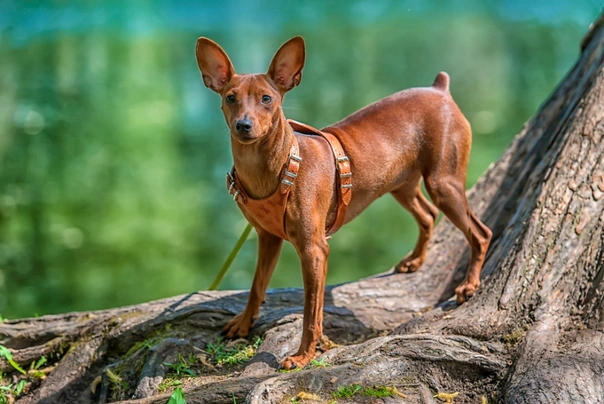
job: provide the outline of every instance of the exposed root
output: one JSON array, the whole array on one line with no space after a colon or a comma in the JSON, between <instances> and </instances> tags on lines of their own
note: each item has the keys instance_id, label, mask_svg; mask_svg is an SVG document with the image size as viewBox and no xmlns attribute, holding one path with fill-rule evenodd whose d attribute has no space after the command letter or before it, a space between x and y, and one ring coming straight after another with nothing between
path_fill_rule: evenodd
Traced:
<instances>
[{"instance_id":1,"label":"exposed root","mask_svg":"<svg viewBox=\"0 0 604 404\"><path fill-rule=\"evenodd\" d=\"M481 396L494 396L497 389L497 383L506 366L501 348L495 344L486 344L463 337L446 337L423 335L377 337L362 344L337 348L329 351L320 357L322 362L330 365L295 372L291 372L267 379L253 389L247 399L249 403L278 403L297 396L300 391L320 396L324 400L332 399L347 386L360 386L356 389L349 389L347 394L355 396L350 400L337 402L364 402L363 388L380 387L393 387L407 396L406 403L424 403L425 387L434 391L463 391L456 402L479 402Z\"/></svg>"}]
</instances>

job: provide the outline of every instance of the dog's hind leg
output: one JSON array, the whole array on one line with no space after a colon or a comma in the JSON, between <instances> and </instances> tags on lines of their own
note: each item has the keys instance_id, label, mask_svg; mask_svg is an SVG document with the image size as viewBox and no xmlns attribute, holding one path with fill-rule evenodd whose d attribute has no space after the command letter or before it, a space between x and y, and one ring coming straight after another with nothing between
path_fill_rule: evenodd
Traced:
<instances>
[{"instance_id":1,"label":"dog's hind leg","mask_svg":"<svg viewBox=\"0 0 604 404\"><path fill-rule=\"evenodd\" d=\"M455 290L458 304L463 303L476 292L480 284L480 274L492 234L491 230L482 223L471 211L466 198L463 176L447 174L438 170L425 178L428 192L435 204L451 221L457 227L464 233L471 247L471 261L465 279Z\"/></svg>"},{"instance_id":2,"label":"dog's hind leg","mask_svg":"<svg viewBox=\"0 0 604 404\"><path fill-rule=\"evenodd\" d=\"M397 201L412 214L419 226L419 236L414 250L399 262L395 267L396 272L416 272L425 260L428 243L430 239L435 221L438 215L438 210L432 203L428 201L421 191L418 178L416 186L403 186L392 192L392 194Z\"/></svg>"}]
</instances>

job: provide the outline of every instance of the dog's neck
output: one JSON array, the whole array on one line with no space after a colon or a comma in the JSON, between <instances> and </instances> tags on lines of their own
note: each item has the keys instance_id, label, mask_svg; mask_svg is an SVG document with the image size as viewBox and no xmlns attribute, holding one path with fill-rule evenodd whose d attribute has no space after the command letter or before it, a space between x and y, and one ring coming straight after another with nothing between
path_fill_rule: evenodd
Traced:
<instances>
[{"instance_id":1,"label":"dog's neck","mask_svg":"<svg viewBox=\"0 0 604 404\"><path fill-rule=\"evenodd\" d=\"M288 158L291 147L295 136L282 111L280 111L272 126L272 130L257 141L248 145L242 144L231 137L231 146L237 175L247 194L254 199L260 199L270 196L277 188L279 184L281 171Z\"/></svg>"}]
</instances>

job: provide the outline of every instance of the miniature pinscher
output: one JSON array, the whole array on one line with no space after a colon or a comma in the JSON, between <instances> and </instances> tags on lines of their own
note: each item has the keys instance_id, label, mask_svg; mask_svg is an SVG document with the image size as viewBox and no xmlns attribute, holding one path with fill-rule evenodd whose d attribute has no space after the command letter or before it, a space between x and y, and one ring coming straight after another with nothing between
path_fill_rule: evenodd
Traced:
<instances>
[{"instance_id":1,"label":"miniature pinscher","mask_svg":"<svg viewBox=\"0 0 604 404\"><path fill-rule=\"evenodd\" d=\"M305 366L314 357L317 341L322 335L324 290L329 252L328 235L360 214L370 203L386 193L391 193L398 202L412 214L419 226L420 234L414 250L394 267L396 272L416 272L425 259L428 244L439 209L464 233L471 247L471 261L465 279L455 290L459 305L475 293L480 283L479 277L492 233L471 211L465 195L466 172L471 146L471 127L449 93L449 75L440 71L431 87L407 89L386 97L319 131L285 118L281 105L285 93L300 84L305 60L305 43L298 35L282 45L275 55L266 74L236 74L228 56L218 44L204 37L197 39L196 56L204 84L221 96L221 108L229 128L234 165L227 177L227 185L245 216L258 232L258 261L246 308L224 327L227 337L246 337L258 314L285 238L292 243L300 257L304 284L304 311L302 339L298 352L282 361L281 367L287 369ZM422 177L433 204L421 192L420 184Z\"/></svg>"}]
</instances>

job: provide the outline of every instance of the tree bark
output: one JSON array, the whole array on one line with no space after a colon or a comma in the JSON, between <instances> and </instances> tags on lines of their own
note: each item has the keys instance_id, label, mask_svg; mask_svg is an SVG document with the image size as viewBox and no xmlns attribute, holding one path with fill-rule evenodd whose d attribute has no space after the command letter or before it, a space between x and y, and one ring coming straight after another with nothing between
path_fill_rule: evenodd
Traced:
<instances>
[{"instance_id":1,"label":"tree bark","mask_svg":"<svg viewBox=\"0 0 604 404\"><path fill-rule=\"evenodd\" d=\"M524 127L499 161L491 166L467 195L473 210L494 233L483 271L481 289L466 304L456 307L453 289L462 279L469 261L469 249L463 235L444 218L438 226L422 270L411 274L385 274L325 289L325 336L322 353L314 367L296 372L280 373L275 370L280 360L294 352L300 342L303 293L298 289L270 290L253 333L264 337L253 359L244 366L229 368L209 363L207 353L227 321L245 307L247 291L200 292L123 308L10 321L0 324L0 344L11 349L14 359L24 367L46 355L52 365L43 381L32 377L26 393L18 399L18 403L167 403L171 388L160 394L160 383L166 380L169 364L199 352L198 376L181 380L188 403L269 403L288 402L302 392L329 402L342 386L391 386L401 393L381 400L358 393L351 398L337 398L338 402L434 403L446 398L438 393L458 393L453 403L503 402L508 403L603 403L604 397L604 157L602 144L604 129L604 16L600 16L583 40L579 60L535 116ZM8 362L0 358L0 370L7 372L14 370Z\"/></svg>"}]
</instances>

